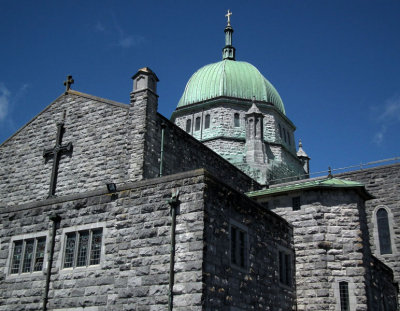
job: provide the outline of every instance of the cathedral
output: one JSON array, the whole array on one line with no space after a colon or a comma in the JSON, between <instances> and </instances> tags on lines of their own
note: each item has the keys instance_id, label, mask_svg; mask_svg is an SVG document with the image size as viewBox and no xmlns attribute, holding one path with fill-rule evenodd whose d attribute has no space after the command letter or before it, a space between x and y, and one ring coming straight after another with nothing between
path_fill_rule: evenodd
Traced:
<instances>
[{"instance_id":1,"label":"cathedral","mask_svg":"<svg viewBox=\"0 0 400 311\"><path fill-rule=\"evenodd\" d=\"M385 165L317 178L310 178L310 160L301 143L295 148L295 125L286 114L283 102L277 90L252 64L237 59L229 10L221 60L202 67L191 76L170 119L158 113L157 76L149 67L140 68L134 76L129 105L72 90L74 81L70 75L64 83L65 91L34 118L0 145L0 310L102 311L111 310L183 310L354 311L398 311L400 270L399 255L399 206L400 164Z\"/></svg>"}]
</instances>

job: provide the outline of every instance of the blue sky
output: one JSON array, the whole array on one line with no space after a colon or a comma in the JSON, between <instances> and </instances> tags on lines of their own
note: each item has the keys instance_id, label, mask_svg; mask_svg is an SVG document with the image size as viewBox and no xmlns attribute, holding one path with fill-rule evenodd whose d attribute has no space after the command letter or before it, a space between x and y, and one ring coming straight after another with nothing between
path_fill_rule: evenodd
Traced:
<instances>
[{"instance_id":1,"label":"blue sky","mask_svg":"<svg viewBox=\"0 0 400 311\"><path fill-rule=\"evenodd\" d=\"M228 8L232 11L231 23L234 29L233 43L237 50L237 59L252 63L276 87L284 102L287 114L297 127L296 140L302 139L304 148L311 158L311 171L325 170L330 166L336 168L393 157L400 155L400 1L325 1L321 0L293 1L151 1L16 1L0 0L0 143L9 137L62 93L64 89L63 82L69 73L76 80L73 89L128 104L132 84L131 77L141 67L148 66L158 75L159 111L169 118L177 104L187 81L194 72L202 66L220 60L224 41L225 14Z\"/></svg>"}]
</instances>

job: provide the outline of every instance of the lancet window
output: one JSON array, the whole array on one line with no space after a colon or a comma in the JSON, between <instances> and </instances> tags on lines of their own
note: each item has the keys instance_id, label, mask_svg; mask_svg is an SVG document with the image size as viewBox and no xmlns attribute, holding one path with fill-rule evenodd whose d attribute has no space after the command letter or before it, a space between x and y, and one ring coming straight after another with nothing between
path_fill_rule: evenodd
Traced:
<instances>
[{"instance_id":1,"label":"lancet window","mask_svg":"<svg viewBox=\"0 0 400 311\"><path fill-rule=\"evenodd\" d=\"M378 231L379 241L380 253L383 254L391 254L392 252L391 242L390 229L389 224L388 213L385 208L381 208L377 211L376 215Z\"/></svg>"}]
</instances>

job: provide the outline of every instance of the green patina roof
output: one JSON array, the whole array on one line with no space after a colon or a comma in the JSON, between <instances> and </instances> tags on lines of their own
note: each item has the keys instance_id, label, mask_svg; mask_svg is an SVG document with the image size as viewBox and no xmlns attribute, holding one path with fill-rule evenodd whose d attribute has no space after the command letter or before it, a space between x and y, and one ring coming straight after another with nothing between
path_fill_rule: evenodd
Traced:
<instances>
[{"instance_id":1,"label":"green patina roof","mask_svg":"<svg viewBox=\"0 0 400 311\"><path fill-rule=\"evenodd\" d=\"M223 96L251 100L255 96L256 101L261 101L273 103L276 108L285 114L284 106L281 97L271 83L260 73L256 67L246 62L225 59L222 61L207 65L201 68L191 76L187 84L184 92L178 104L178 108L195 103Z\"/></svg>"},{"instance_id":2,"label":"green patina roof","mask_svg":"<svg viewBox=\"0 0 400 311\"><path fill-rule=\"evenodd\" d=\"M319 179L304 181L300 181L296 183L292 183L279 186L275 186L271 188L263 190L255 191L247 193L247 196L252 197L267 196L273 194L281 194L285 193L299 190L303 190L313 188L356 188L362 191L363 196L367 199L375 198L365 190L364 184L357 182L339 179L337 178L327 178L325 179Z\"/></svg>"}]
</instances>

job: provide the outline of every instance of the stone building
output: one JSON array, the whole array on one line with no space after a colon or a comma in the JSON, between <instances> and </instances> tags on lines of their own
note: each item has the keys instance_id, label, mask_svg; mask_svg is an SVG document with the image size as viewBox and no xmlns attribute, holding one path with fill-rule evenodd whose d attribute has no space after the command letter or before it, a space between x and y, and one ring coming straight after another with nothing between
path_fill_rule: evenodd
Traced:
<instances>
[{"instance_id":1,"label":"stone building","mask_svg":"<svg viewBox=\"0 0 400 311\"><path fill-rule=\"evenodd\" d=\"M293 283L293 240L292 227L278 215L263 208L243 193L253 188L260 188L258 183L162 116L157 113L156 76L149 68L143 68L133 77L134 85L129 106L71 90L67 81L67 90L36 117L1 145L0 223L0 310L214 310L218 309L245 310L249 308L291 310L295 304L295 292L293 288L279 283L279 264L287 266L286 282ZM279 262L279 253L288 255L286 262Z\"/></svg>"},{"instance_id":2,"label":"stone building","mask_svg":"<svg viewBox=\"0 0 400 311\"><path fill-rule=\"evenodd\" d=\"M398 290L393 279L399 280L398 253L398 210L396 192L399 180L398 165L318 179L308 179L310 159L301 146L297 152L294 142L295 127L286 115L281 98L270 82L251 64L236 61L232 38L233 30L228 19L222 61L202 68L191 77L170 121L158 113L157 75L145 66L133 76L133 88L128 105L71 90L72 78L67 78L65 92L0 146L0 310L102 311L107 310L346 310L396 310ZM272 185L271 179L287 178L288 183Z\"/></svg>"}]
</instances>

